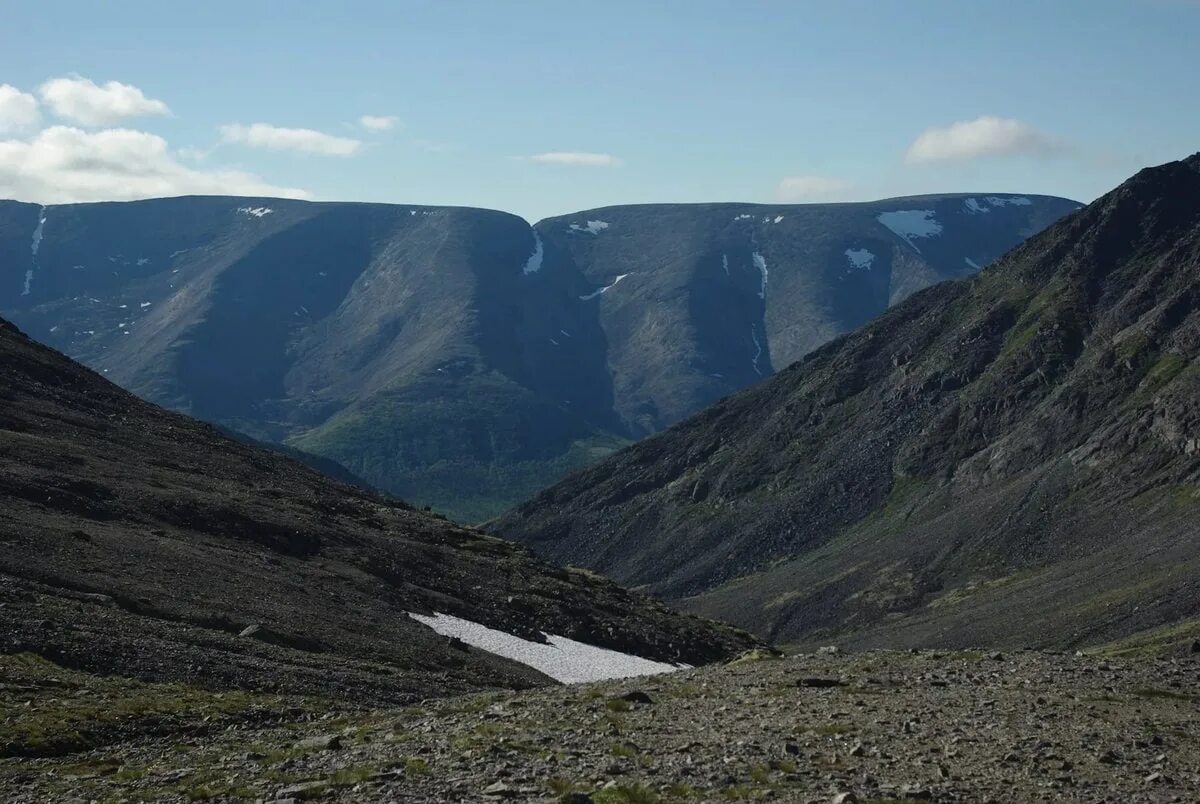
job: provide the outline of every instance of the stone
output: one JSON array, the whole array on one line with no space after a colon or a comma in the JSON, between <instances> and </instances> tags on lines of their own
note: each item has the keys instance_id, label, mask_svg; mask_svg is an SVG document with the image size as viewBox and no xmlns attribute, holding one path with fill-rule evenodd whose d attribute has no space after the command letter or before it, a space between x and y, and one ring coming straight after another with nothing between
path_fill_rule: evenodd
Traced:
<instances>
[{"instance_id":1,"label":"stone","mask_svg":"<svg viewBox=\"0 0 1200 804\"><path fill-rule=\"evenodd\" d=\"M798 680L797 685L801 687L818 688L829 688L843 686L846 684L838 679L813 677L806 677Z\"/></svg>"},{"instance_id":2,"label":"stone","mask_svg":"<svg viewBox=\"0 0 1200 804\"><path fill-rule=\"evenodd\" d=\"M323 795L328 788L328 783L321 781L314 781L293 785L285 788L280 791L276 800L309 800Z\"/></svg>"},{"instance_id":3,"label":"stone","mask_svg":"<svg viewBox=\"0 0 1200 804\"><path fill-rule=\"evenodd\" d=\"M652 705L654 702L650 695L643 691L635 690L620 696L620 699L633 704L646 705Z\"/></svg>"},{"instance_id":4,"label":"stone","mask_svg":"<svg viewBox=\"0 0 1200 804\"><path fill-rule=\"evenodd\" d=\"M492 798L509 798L516 797L517 791L502 781L498 781L482 789L483 795Z\"/></svg>"},{"instance_id":5,"label":"stone","mask_svg":"<svg viewBox=\"0 0 1200 804\"><path fill-rule=\"evenodd\" d=\"M342 740L340 736L336 735L323 735L304 739L298 742L295 747L299 749L306 750L322 751L327 750L335 750L342 747Z\"/></svg>"}]
</instances>

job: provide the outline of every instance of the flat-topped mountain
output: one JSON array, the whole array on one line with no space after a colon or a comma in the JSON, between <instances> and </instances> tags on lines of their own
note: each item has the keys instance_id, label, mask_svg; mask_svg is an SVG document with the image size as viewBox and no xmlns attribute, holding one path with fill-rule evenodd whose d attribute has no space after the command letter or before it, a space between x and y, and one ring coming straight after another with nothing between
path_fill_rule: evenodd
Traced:
<instances>
[{"instance_id":1,"label":"flat-topped mountain","mask_svg":"<svg viewBox=\"0 0 1200 804\"><path fill-rule=\"evenodd\" d=\"M768 375L928 284L967 275L1078 205L1049 196L979 195L924 196L861 204L807 205L656 205L608 208L529 224L507 213L475 209L210 197L49 206L0 202L0 311L24 330L151 401L250 435L333 460L380 489L471 521L485 520L561 477Z\"/></svg>"},{"instance_id":2,"label":"flat-topped mountain","mask_svg":"<svg viewBox=\"0 0 1200 804\"><path fill-rule=\"evenodd\" d=\"M89 673L198 684L205 687L266 689L353 699L360 705L493 687L526 688L573 676L525 657L547 652L565 660L582 655L594 663L694 665L730 657L758 643L742 632L668 610L664 605L583 571L552 569L522 548L333 480L275 452L226 438L211 426L148 404L0 321L0 654L28 652ZM498 643L484 651L471 646L473 633Z\"/></svg>"},{"instance_id":3,"label":"flat-topped mountain","mask_svg":"<svg viewBox=\"0 0 1200 804\"><path fill-rule=\"evenodd\" d=\"M1053 225L972 278L922 290L866 326L823 346L775 376L545 491L494 525L495 533L525 542L555 561L584 565L671 597L687 609L719 615L777 640L841 640L858 644L996 644L1077 645L1141 633L1176 641L1200 631L1200 547L1195 528L1200 493L1200 155L1142 171L1109 194Z\"/></svg>"}]
</instances>

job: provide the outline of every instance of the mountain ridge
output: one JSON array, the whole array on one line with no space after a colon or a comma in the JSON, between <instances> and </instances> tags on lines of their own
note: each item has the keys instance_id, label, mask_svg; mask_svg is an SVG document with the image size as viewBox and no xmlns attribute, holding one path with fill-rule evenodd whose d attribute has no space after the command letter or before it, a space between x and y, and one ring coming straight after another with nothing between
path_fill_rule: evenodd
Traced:
<instances>
[{"instance_id":1,"label":"mountain ridge","mask_svg":"<svg viewBox=\"0 0 1200 804\"><path fill-rule=\"evenodd\" d=\"M490 518L540 488L751 383L927 284L968 273L1076 205L1063 199L1002 195L940 196L838 205L718 205L612 207L529 224L507 213L480 209L196 196L173 199L41 207L0 203L0 264L11 267L0 282L0 311L39 339L83 361L143 397L249 435L330 459L383 491L474 521Z\"/></svg>"},{"instance_id":2,"label":"mountain ridge","mask_svg":"<svg viewBox=\"0 0 1200 804\"><path fill-rule=\"evenodd\" d=\"M1144 170L1088 207L1050 226L976 276L919 291L863 328L834 339L772 378L549 489L494 524L494 532L529 544L552 560L582 564L673 598L692 611L721 612L740 625L781 640L843 639L856 644L979 644L985 635L1012 644L1073 644L1115 638L1200 615L1184 602L1197 590L1184 569L1198 563L1181 532L1190 503L1192 418L1186 389L1195 384L1198 176L1194 158ZM1112 560L1155 593L1111 589L1114 600L1140 606L1137 613L1111 616L1071 577L1099 579L1106 574L1096 555ZM1088 526L1112 532L1103 547L1088 553ZM1144 444L1130 433L1153 435ZM1147 479L1136 481L1135 462Z\"/></svg>"}]
</instances>

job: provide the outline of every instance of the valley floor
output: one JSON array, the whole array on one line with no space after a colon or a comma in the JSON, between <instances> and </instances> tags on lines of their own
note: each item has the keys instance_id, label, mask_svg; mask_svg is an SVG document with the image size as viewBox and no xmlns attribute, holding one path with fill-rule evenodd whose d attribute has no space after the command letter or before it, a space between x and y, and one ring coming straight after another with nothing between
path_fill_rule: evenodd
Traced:
<instances>
[{"instance_id":1,"label":"valley floor","mask_svg":"<svg viewBox=\"0 0 1200 804\"><path fill-rule=\"evenodd\" d=\"M807 654L614 682L446 699L395 710L357 711L314 699L206 691L82 675L29 656L0 656L0 801L260 800L642 802L754 800L785 801L1195 801L1200 789L1200 657L1137 660L1022 652L958 652Z\"/></svg>"}]
</instances>

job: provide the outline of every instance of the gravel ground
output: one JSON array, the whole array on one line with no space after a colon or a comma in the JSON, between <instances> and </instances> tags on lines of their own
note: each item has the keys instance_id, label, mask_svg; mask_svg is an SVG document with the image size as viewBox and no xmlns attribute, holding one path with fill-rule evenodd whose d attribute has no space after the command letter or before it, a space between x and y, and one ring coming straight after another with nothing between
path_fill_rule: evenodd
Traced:
<instances>
[{"instance_id":1,"label":"gravel ground","mask_svg":"<svg viewBox=\"0 0 1200 804\"><path fill-rule=\"evenodd\" d=\"M814 654L758 660L646 678L514 693L476 694L394 710L346 711L333 704L279 698L252 700L240 721L228 706L218 717L192 710L195 719L59 757L0 759L0 799L7 801L257 799L261 800L634 802L758 800L811 802L890 801L1195 801L1200 794L1200 658L1117 660L1092 656L969 652ZM26 691L6 693L5 723L19 717Z\"/></svg>"}]
</instances>

